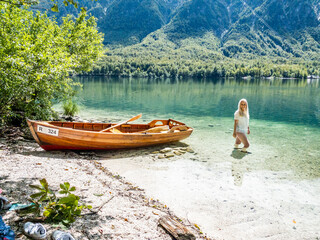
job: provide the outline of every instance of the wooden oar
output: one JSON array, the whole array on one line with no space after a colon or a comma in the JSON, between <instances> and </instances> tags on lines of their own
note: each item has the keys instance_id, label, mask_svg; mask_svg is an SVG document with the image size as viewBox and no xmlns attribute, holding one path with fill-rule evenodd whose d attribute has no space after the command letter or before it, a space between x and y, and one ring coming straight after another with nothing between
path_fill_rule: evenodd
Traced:
<instances>
[{"instance_id":1,"label":"wooden oar","mask_svg":"<svg viewBox=\"0 0 320 240\"><path fill-rule=\"evenodd\" d=\"M101 132L105 132L109 130L119 126L138 119L142 116L141 112L140 114L134 117L133 117L130 119L121 123L115 125L100 131Z\"/></svg>"}]
</instances>

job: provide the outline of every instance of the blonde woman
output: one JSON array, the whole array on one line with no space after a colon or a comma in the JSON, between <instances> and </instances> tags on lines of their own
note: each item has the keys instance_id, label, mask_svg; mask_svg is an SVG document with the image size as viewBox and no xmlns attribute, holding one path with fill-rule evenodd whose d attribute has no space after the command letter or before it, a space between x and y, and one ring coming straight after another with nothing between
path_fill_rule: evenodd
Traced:
<instances>
[{"instance_id":1,"label":"blonde woman","mask_svg":"<svg viewBox=\"0 0 320 240\"><path fill-rule=\"evenodd\" d=\"M234 114L234 127L233 136L235 139L236 137L235 148L239 148L240 143L244 144L243 148L240 150L243 152L247 152L247 148L250 146L249 142L247 138L247 134L250 134L249 123L249 110L248 103L246 99L241 99L238 104L238 109Z\"/></svg>"}]
</instances>

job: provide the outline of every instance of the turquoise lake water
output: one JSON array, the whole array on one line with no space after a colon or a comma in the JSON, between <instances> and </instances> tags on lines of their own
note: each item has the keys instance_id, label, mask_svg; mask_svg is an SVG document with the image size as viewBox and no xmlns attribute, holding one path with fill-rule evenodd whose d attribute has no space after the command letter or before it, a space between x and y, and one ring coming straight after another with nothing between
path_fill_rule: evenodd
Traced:
<instances>
[{"instance_id":1,"label":"turquoise lake water","mask_svg":"<svg viewBox=\"0 0 320 240\"><path fill-rule=\"evenodd\" d=\"M233 79L208 81L189 80L183 81L134 79L111 79L100 77L84 77L76 79L82 83L84 89L78 93L77 101L81 106L80 116L84 119L117 122L125 120L140 113L144 115L136 122L148 122L154 119L166 119L171 118L181 121L194 128L192 135L180 143L191 148L196 152L169 159L159 159L151 152L161 149L161 146L149 149L106 152L104 165L145 189L148 195L159 199L173 209L178 215L198 224L202 230L217 239L261 239L267 236L277 236L273 239L312 239L320 233L320 223L315 216L320 214L320 84L319 80L245 80L237 81ZM232 135L234 119L233 115L241 98L248 99L250 114L250 154L245 154L233 149L234 139ZM254 216L251 210L255 209Z\"/></svg>"},{"instance_id":2,"label":"turquoise lake water","mask_svg":"<svg viewBox=\"0 0 320 240\"><path fill-rule=\"evenodd\" d=\"M253 119L314 127L320 127L320 94L319 81L295 80L246 80L238 81L234 80L198 81L194 80L182 81L165 80L127 79L111 79L100 77L83 77L78 79L83 85L83 91L79 92L80 101L84 107L99 110L124 111L135 113L141 111L146 114L179 115L191 117L232 117L237 105L239 99L244 97L248 100L251 114Z\"/></svg>"},{"instance_id":3,"label":"turquoise lake water","mask_svg":"<svg viewBox=\"0 0 320 240\"><path fill-rule=\"evenodd\" d=\"M319 81L297 80L228 80L202 81L192 80L182 81L164 80L130 79L112 79L100 77L84 77L76 79L82 83L84 89L78 93L78 101L81 105L80 115L87 119L98 120L121 121L143 112L142 120L147 121L157 118L173 118L194 127L195 131L191 138L200 133L213 139L217 136L225 138L232 136L233 118L239 99L244 98L248 100L251 119L250 120L251 134L249 138L252 144L257 143L275 148L279 151L280 156L288 156L286 162L279 163L277 158L270 163L270 167L285 167L296 168L296 175L302 177L320 177L320 92ZM229 138L231 146L234 138Z\"/></svg>"}]
</instances>

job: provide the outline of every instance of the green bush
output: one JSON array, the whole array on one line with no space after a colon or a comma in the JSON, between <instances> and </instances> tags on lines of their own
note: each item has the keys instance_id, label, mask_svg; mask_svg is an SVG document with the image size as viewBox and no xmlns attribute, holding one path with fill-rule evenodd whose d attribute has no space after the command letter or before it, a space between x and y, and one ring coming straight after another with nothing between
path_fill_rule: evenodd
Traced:
<instances>
[{"instance_id":1,"label":"green bush","mask_svg":"<svg viewBox=\"0 0 320 240\"><path fill-rule=\"evenodd\" d=\"M71 100L68 100L63 103L63 107L64 115L72 117L76 116L74 115L79 112L79 108L77 104Z\"/></svg>"},{"instance_id":2,"label":"green bush","mask_svg":"<svg viewBox=\"0 0 320 240\"><path fill-rule=\"evenodd\" d=\"M74 83L70 76L79 72L91 70L94 63L103 53L103 36L97 30L95 18L93 17L88 18L85 12L81 12L78 17L66 16L63 20L62 24L58 25L56 21L50 18L44 13L34 13L18 6L18 5L5 3L0 1L0 76L0 118L6 123L21 123L26 118L42 120L47 120L51 118L53 114L52 106L53 100L60 102L66 99L71 98L74 94Z\"/></svg>"}]
</instances>

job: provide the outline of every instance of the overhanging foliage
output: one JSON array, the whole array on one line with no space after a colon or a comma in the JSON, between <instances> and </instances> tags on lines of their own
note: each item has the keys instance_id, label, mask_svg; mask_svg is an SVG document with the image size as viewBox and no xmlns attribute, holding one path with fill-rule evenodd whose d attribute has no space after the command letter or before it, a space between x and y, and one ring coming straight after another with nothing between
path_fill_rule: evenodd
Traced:
<instances>
[{"instance_id":1,"label":"overhanging foliage","mask_svg":"<svg viewBox=\"0 0 320 240\"><path fill-rule=\"evenodd\" d=\"M87 20L85 12L81 12L79 16L75 19L69 16L64 18L63 22L60 26L53 20L48 18L46 14L38 13L34 14L30 11L20 8L15 5L0 2L0 97L0 115L2 123L23 117L39 119L47 119L51 117L53 112L51 108L52 104L52 100L60 101L73 95L72 87L74 84L69 77L71 74L75 74L81 71L89 71L94 61L98 59L103 52L103 36L97 31L95 19L92 17Z\"/></svg>"}]
</instances>

